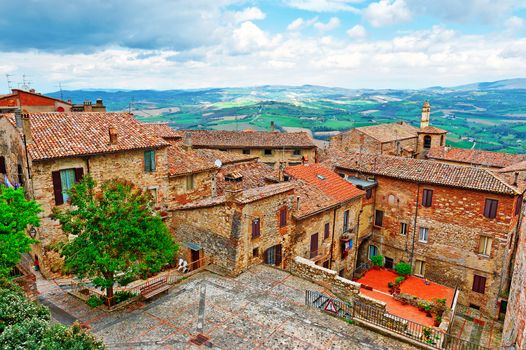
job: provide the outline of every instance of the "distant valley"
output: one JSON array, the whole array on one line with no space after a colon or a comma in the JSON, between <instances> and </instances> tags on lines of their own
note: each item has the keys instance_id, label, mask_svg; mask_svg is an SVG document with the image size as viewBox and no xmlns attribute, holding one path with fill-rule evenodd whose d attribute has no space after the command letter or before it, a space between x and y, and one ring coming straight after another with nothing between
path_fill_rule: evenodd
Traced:
<instances>
[{"instance_id":1,"label":"distant valley","mask_svg":"<svg viewBox=\"0 0 526 350\"><path fill-rule=\"evenodd\" d=\"M81 102L85 99L102 98L109 111L131 110L139 120L153 122L165 121L175 128L242 130L246 129L269 130L272 120L280 130L309 130L316 139L326 140L332 134L356 127L396 121L404 121L418 125L422 103L427 100L432 104L431 124L449 131L448 138L450 146L518 153L526 153L526 79L512 79L494 82L478 83L455 87L434 87L418 90L382 90L333 88L318 86L266 86L235 88L218 88L187 90L129 90L125 91L85 90L54 92L46 95Z\"/></svg>"}]
</instances>

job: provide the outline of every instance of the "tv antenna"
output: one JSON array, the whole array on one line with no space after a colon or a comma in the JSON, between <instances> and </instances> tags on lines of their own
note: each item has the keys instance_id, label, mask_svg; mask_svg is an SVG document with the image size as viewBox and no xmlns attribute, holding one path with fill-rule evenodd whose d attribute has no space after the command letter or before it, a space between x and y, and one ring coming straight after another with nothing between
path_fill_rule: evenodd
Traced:
<instances>
[{"instance_id":1,"label":"tv antenna","mask_svg":"<svg viewBox=\"0 0 526 350\"><path fill-rule=\"evenodd\" d=\"M22 76L22 81L21 86L19 82L19 87L22 89L27 91L30 90L30 85L31 83L28 79L27 81L27 77L24 73Z\"/></svg>"},{"instance_id":2,"label":"tv antenna","mask_svg":"<svg viewBox=\"0 0 526 350\"><path fill-rule=\"evenodd\" d=\"M10 74L5 74L6 80L7 80L7 84L9 92L10 93L11 93L12 87L12 82L9 78L13 76Z\"/></svg>"},{"instance_id":3,"label":"tv antenna","mask_svg":"<svg viewBox=\"0 0 526 350\"><path fill-rule=\"evenodd\" d=\"M60 93L60 99L63 100L64 100L63 96L63 92L61 84L61 82L59 82L58 86Z\"/></svg>"}]
</instances>

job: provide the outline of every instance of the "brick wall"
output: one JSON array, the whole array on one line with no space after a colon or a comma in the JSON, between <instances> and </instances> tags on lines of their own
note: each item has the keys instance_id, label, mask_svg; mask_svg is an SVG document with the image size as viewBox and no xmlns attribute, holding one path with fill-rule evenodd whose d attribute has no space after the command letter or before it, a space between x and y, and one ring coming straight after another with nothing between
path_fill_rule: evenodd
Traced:
<instances>
[{"instance_id":1,"label":"brick wall","mask_svg":"<svg viewBox=\"0 0 526 350\"><path fill-rule=\"evenodd\" d=\"M513 274L509 296L503 332L503 346L510 346L515 345L516 349L526 349L526 258L526 220L523 220L513 267Z\"/></svg>"},{"instance_id":2,"label":"brick wall","mask_svg":"<svg viewBox=\"0 0 526 350\"><path fill-rule=\"evenodd\" d=\"M441 186L423 185L391 178L377 176L378 186L374 192L374 208L384 212L383 226L371 228L372 237L360 247L360 261L366 261L369 244L373 244L378 247L379 253L394 260L395 264L400 261L410 262L412 257L413 267L417 259L425 263L425 277L442 284L463 289L458 302L466 305L473 304L481 307L481 310L492 314L496 312L499 291L505 288L508 262L511 256L509 246L517 218L514 214L515 199L510 196L500 195ZM499 200L497 219L488 219L483 216L484 205L486 197ZM482 235L493 238L491 253L488 257L478 254L479 243ZM486 289L484 294L472 291L473 281L475 274L486 278ZM423 189L433 189L433 200L432 207L426 208L421 205ZM419 242L419 229L422 227L428 228L428 243ZM401 222L407 223L407 233L404 237L400 233ZM366 220L362 219L362 223L366 226ZM418 194L418 206L415 205Z\"/></svg>"}]
</instances>

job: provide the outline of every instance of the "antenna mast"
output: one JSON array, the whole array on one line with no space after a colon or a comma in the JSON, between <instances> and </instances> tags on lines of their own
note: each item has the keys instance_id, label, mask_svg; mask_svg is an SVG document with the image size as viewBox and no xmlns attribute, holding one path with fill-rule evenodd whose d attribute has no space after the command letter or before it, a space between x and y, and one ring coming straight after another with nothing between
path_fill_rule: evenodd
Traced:
<instances>
[{"instance_id":1,"label":"antenna mast","mask_svg":"<svg viewBox=\"0 0 526 350\"><path fill-rule=\"evenodd\" d=\"M13 76L10 74L5 74L6 80L7 80L7 84L9 92L10 94L12 90L12 82L9 78Z\"/></svg>"}]
</instances>

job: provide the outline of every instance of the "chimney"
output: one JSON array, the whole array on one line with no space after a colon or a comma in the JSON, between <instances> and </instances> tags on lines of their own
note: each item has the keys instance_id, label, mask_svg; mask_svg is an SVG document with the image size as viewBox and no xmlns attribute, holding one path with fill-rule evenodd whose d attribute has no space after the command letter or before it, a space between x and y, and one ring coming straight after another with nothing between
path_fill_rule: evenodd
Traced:
<instances>
[{"instance_id":1,"label":"chimney","mask_svg":"<svg viewBox=\"0 0 526 350\"><path fill-rule=\"evenodd\" d=\"M515 172L514 175L514 179L513 186L518 186L518 182L519 172Z\"/></svg>"},{"instance_id":2,"label":"chimney","mask_svg":"<svg viewBox=\"0 0 526 350\"><path fill-rule=\"evenodd\" d=\"M16 109L18 110L15 110L15 123L17 128L22 128L22 120L21 113L20 109Z\"/></svg>"},{"instance_id":3,"label":"chimney","mask_svg":"<svg viewBox=\"0 0 526 350\"><path fill-rule=\"evenodd\" d=\"M273 132L275 131L275 123L276 122L272 121L270 123L270 131Z\"/></svg>"},{"instance_id":4,"label":"chimney","mask_svg":"<svg viewBox=\"0 0 526 350\"><path fill-rule=\"evenodd\" d=\"M91 112L92 110L92 102L89 100L85 100L83 106L84 112Z\"/></svg>"},{"instance_id":5,"label":"chimney","mask_svg":"<svg viewBox=\"0 0 526 350\"><path fill-rule=\"evenodd\" d=\"M243 191L240 182L231 182L225 189L225 199L227 203L231 203L234 202L242 195Z\"/></svg>"},{"instance_id":6,"label":"chimney","mask_svg":"<svg viewBox=\"0 0 526 350\"><path fill-rule=\"evenodd\" d=\"M21 115L22 123L22 130L25 137L25 140L27 144L31 144L33 142L32 137L31 126L29 114L25 113Z\"/></svg>"},{"instance_id":7,"label":"chimney","mask_svg":"<svg viewBox=\"0 0 526 350\"><path fill-rule=\"evenodd\" d=\"M184 148L187 149L187 150L192 148L192 136L190 132L186 132L184 136Z\"/></svg>"},{"instance_id":8,"label":"chimney","mask_svg":"<svg viewBox=\"0 0 526 350\"><path fill-rule=\"evenodd\" d=\"M115 127L111 126L110 128L109 126L109 135L110 145L114 145L117 144L118 136L117 130Z\"/></svg>"},{"instance_id":9,"label":"chimney","mask_svg":"<svg viewBox=\"0 0 526 350\"><path fill-rule=\"evenodd\" d=\"M32 93L36 93L36 90L34 89L30 89L29 92Z\"/></svg>"}]
</instances>

